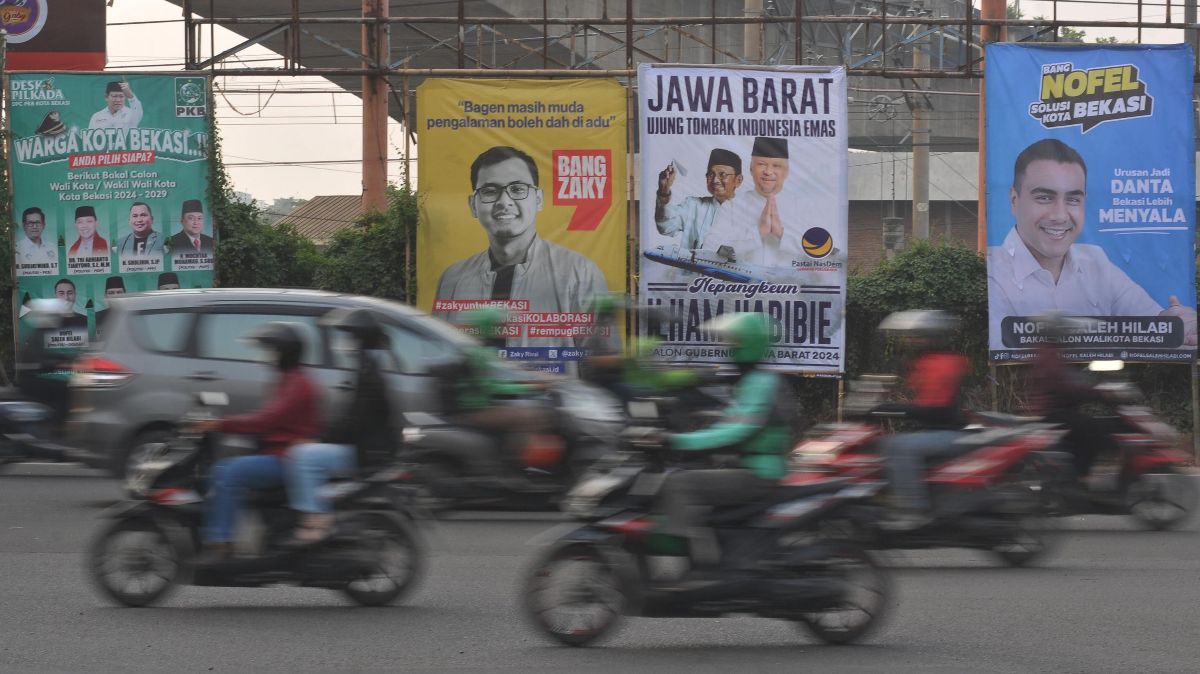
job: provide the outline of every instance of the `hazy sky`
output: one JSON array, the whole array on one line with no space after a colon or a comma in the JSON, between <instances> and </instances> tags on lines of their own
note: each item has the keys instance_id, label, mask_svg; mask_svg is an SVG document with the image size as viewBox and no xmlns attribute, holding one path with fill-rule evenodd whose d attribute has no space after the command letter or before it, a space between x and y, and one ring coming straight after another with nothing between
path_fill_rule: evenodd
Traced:
<instances>
[{"instance_id":1,"label":"hazy sky","mask_svg":"<svg viewBox=\"0 0 1200 674\"><path fill-rule=\"evenodd\" d=\"M235 188L266 202L282 197L311 197L318 194L361 194L361 171L357 163L361 158L361 102L357 96L335 92L338 87L321 77L272 77L218 77L214 80L219 128L222 136L224 157ZM181 70L183 62L183 26L181 9L163 0L115 0L108 13L107 45L109 70ZM403 127L394 121L389 125L390 159L403 156ZM262 65L274 53L260 47L251 47L238 55L244 62ZM219 27L215 36L217 51L239 44L244 38ZM244 165L265 162L317 162L333 160L347 163L300 166ZM389 177L399 183L401 162L391 162ZM129 22L170 20L170 24L114 25ZM205 56L209 45L207 29L203 38ZM294 93L314 90L319 93Z\"/></svg>"}]
</instances>

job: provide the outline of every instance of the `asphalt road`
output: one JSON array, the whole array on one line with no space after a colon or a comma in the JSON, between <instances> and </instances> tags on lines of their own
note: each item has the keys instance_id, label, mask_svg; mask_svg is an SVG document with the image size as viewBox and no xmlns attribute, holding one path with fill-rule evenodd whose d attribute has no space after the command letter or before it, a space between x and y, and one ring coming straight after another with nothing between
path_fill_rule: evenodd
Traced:
<instances>
[{"instance_id":1,"label":"asphalt road","mask_svg":"<svg viewBox=\"0 0 1200 674\"><path fill-rule=\"evenodd\" d=\"M1146 533L1120 517L1070 519L1058 553L1038 569L1007 569L983 554L964 551L926 551L889 556L897 587L889 623L864 646L826 647L787 623L753 618L678 620L633 619L603 645L581 650L551 645L532 630L517 611L517 582L535 549L527 541L558 521L554 514L461 513L437 524L429 573L422 585L402 606L378 609L358 608L331 591L283 587L247 590L185 587L157 609L114 608L94 593L83 575L83 552L101 508L120 497L113 483L96 473L69 466L17 466L0 475L0 672L99 672L616 671L695 672L701 671L988 672L1191 672L1200 670L1200 538L1195 520L1182 532Z\"/></svg>"}]
</instances>

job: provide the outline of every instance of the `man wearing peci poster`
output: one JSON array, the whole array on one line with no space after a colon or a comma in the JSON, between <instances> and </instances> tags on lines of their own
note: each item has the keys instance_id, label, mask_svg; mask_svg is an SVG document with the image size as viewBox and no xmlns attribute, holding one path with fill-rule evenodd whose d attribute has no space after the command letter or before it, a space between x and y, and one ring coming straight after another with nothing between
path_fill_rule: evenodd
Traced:
<instances>
[{"instance_id":1,"label":"man wearing peci poster","mask_svg":"<svg viewBox=\"0 0 1200 674\"><path fill-rule=\"evenodd\" d=\"M173 255L177 256L183 254L212 254L214 249L214 241L212 237L203 233L204 227L204 215L201 200L191 199L183 202L181 209L181 231L170 238L169 243Z\"/></svg>"},{"instance_id":2,"label":"man wearing peci poster","mask_svg":"<svg viewBox=\"0 0 1200 674\"><path fill-rule=\"evenodd\" d=\"M761 244L759 238L739 223L734 213L737 191L743 183L742 160L735 152L722 148L715 148L710 152L705 175L705 183L709 197L686 196L674 204L672 190L677 172L674 161L659 173L654 218L659 233L668 236L680 235L682 247L687 250L708 249L715 250L724 245L732 247L739 261L754 258Z\"/></svg>"},{"instance_id":3,"label":"man wearing peci poster","mask_svg":"<svg viewBox=\"0 0 1200 674\"><path fill-rule=\"evenodd\" d=\"M74 243L68 248L68 257L79 257L106 256L109 252L108 242L97 233L98 219L94 207L88 205L75 208L75 225L78 236Z\"/></svg>"},{"instance_id":4,"label":"man wearing peci poster","mask_svg":"<svg viewBox=\"0 0 1200 674\"><path fill-rule=\"evenodd\" d=\"M804 229L798 221L800 213L793 199L789 200L785 191L789 170L789 151L787 138L755 137L748 171L752 179L753 189L744 191L738 201L739 218L757 232L761 241L761 252L758 260L750 260L764 266L789 268L792 261L802 254L802 234Z\"/></svg>"}]
</instances>

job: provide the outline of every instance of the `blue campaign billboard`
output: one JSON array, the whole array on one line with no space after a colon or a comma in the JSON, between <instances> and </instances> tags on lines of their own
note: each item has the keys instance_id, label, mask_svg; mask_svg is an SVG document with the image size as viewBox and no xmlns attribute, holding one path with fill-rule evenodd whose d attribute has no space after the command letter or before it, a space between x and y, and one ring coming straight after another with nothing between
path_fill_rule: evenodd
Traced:
<instances>
[{"instance_id":1,"label":"blue campaign billboard","mask_svg":"<svg viewBox=\"0 0 1200 674\"><path fill-rule=\"evenodd\" d=\"M1196 353L1195 220L1195 134L1192 101L1192 51L1189 45L1078 46L991 44L986 53L986 143L989 336L992 361L1009 362L1030 359L1036 346L1048 338L1057 339L1073 360L1194 361ZM1065 334L1050 337L1041 319L1055 312L1075 317Z\"/></svg>"}]
</instances>

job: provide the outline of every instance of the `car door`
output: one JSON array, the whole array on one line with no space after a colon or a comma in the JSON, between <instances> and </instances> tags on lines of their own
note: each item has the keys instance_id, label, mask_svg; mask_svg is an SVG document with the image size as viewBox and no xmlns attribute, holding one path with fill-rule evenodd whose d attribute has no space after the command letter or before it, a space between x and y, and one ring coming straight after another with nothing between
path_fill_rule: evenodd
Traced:
<instances>
[{"instance_id":1,"label":"car door","mask_svg":"<svg viewBox=\"0 0 1200 674\"><path fill-rule=\"evenodd\" d=\"M273 363L263 362L263 352L244 337L267 322L280 321L291 323L301 331L305 343L300 362L316 381L321 392L322 419L328 419L331 411L342 408L352 385L345 373L330 366L329 351L324 332L318 325L319 318L329 307L310 306L278 307L255 305L213 306L202 312L196 324L194 351L196 358L196 371L193 376L195 390L202 390L206 387L226 392L230 398L230 413L244 413L259 407L270 392L277 375Z\"/></svg>"}]
</instances>

